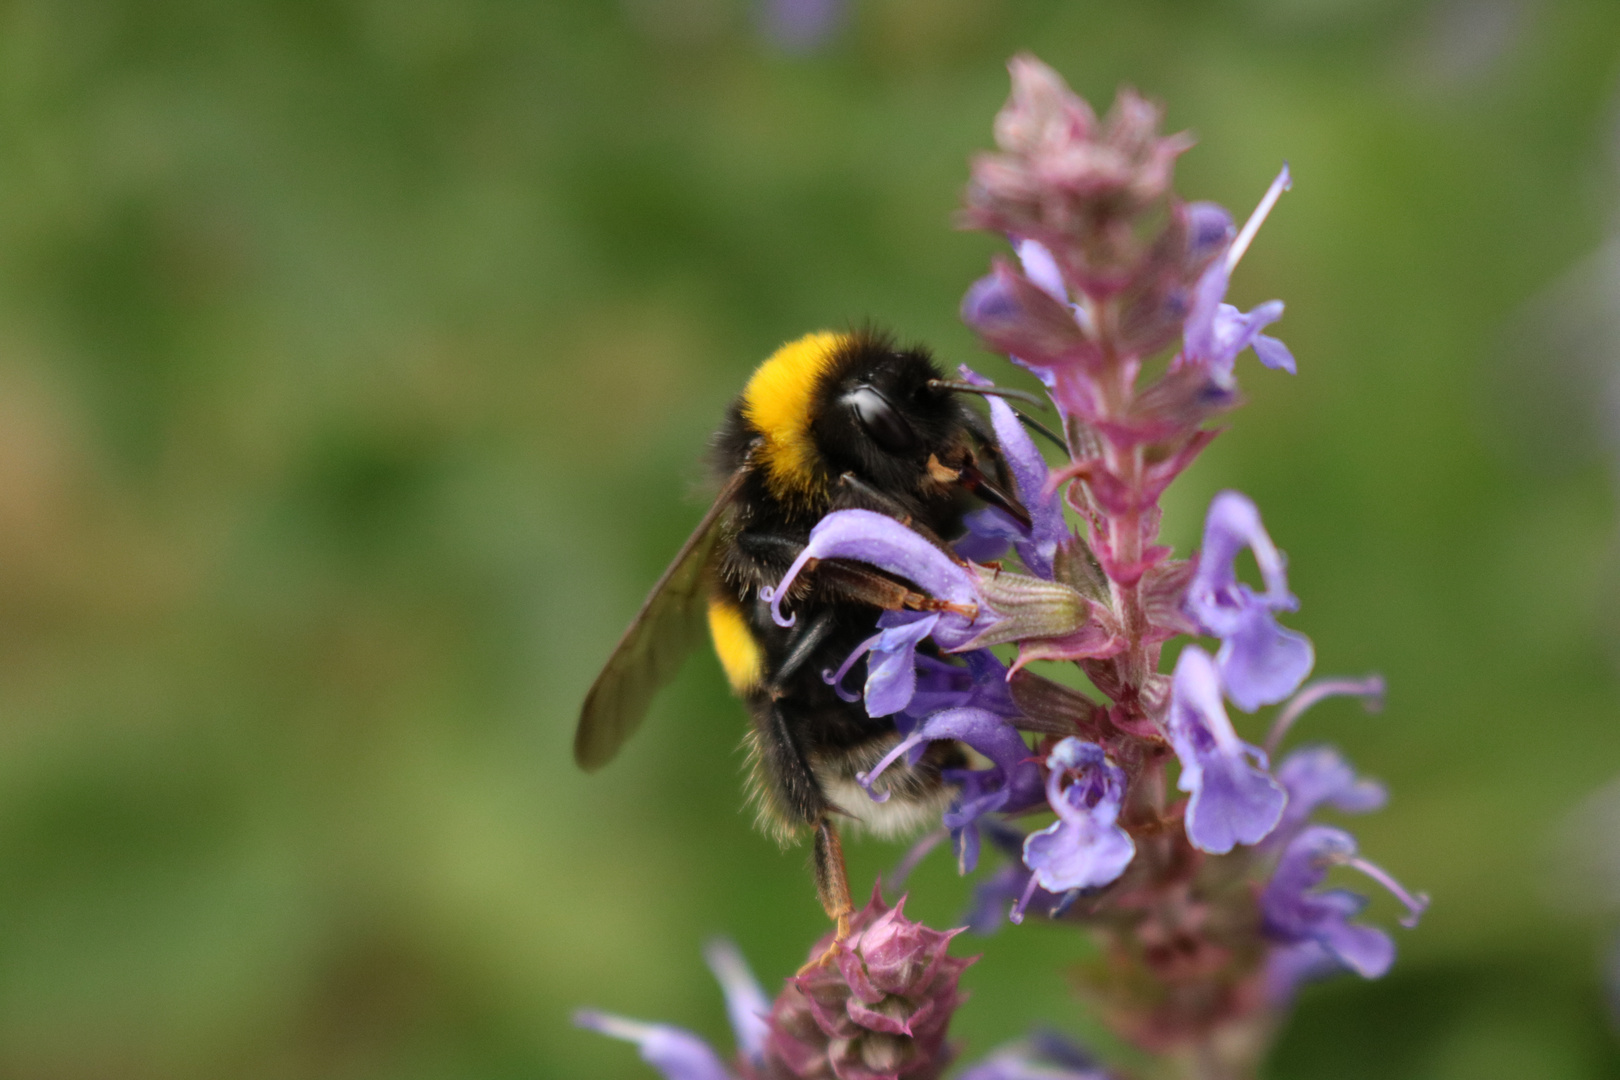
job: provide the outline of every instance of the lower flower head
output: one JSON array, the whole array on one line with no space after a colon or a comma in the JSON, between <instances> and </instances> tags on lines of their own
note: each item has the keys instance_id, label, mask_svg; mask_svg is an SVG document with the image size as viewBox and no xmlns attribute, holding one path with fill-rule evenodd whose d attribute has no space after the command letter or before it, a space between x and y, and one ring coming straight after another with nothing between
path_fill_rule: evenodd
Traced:
<instances>
[{"instance_id":1,"label":"lower flower head","mask_svg":"<svg viewBox=\"0 0 1620 1080\"><path fill-rule=\"evenodd\" d=\"M817 1080L928 1080L940 1076L951 1060L944 1038L951 1017L963 998L957 986L961 973L974 961L947 956L948 943L959 931L939 932L903 917L903 900L891 910L875 891L870 903L852 918L852 935L839 945L835 961L792 979L772 1008L767 1049L769 1075ZM819 956L832 942L830 935L812 948L811 957Z\"/></svg>"}]
</instances>

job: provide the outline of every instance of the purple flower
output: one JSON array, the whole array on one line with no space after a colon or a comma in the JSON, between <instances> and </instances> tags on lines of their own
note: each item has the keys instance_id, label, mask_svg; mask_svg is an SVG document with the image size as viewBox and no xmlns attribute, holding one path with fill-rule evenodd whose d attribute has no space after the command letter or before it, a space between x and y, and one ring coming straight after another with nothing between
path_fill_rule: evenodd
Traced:
<instances>
[{"instance_id":1,"label":"purple flower","mask_svg":"<svg viewBox=\"0 0 1620 1080\"><path fill-rule=\"evenodd\" d=\"M672 1025L651 1024L588 1010L581 1010L574 1015L575 1025L636 1044L643 1059L669 1080L734 1080L733 1074L727 1070L716 1053L698 1036Z\"/></svg>"},{"instance_id":2,"label":"purple flower","mask_svg":"<svg viewBox=\"0 0 1620 1080\"><path fill-rule=\"evenodd\" d=\"M1236 356L1250 346L1265 366L1294 373L1296 369L1294 358L1284 343L1259 331L1280 318L1285 307L1281 301L1269 301L1244 314L1224 300L1231 272L1281 193L1292 185L1286 164L1227 253L1210 264L1196 285L1184 329L1184 347L1177 363L1206 370L1220 385L1230 386Z\"/></svg>"},{"instance_id":3,"label":"purple flower","mask_svg":"<svg viewBox=\"0 0 1620 1080\"><path fill-rule=\"evenodd\" d=\"M844 0L763 0L759 17L764 35L785 51L797 53L811 52L831 39L845 19L845 5Z\"/></svg>"},{"instance_id":4,"label":"purple flower","mask_svg":"<svg viewBox=\"0 0 1620 1080\"><path fill-rule=\"evenodd\" d=\"M1278 825L1288 796L1266 771L1267 759L1263 751L1238 739L1221 700L1221 684L1215 661L1198 645L1183 648L1174 671L1167 732L1182 767L1177 787L1192 794L1186 813L1186 834L1195 847L1213 854L1224 854L1240 843L1253 845L1264 838Z\"/></svg>"},{"instance_id":5,"label":"purple flower","mask_svg":"<svg viewBox=\"0 0 1620 1080\"><path fill-rule=\"evenodd\" d=\"M1125 772L1108 761L1099 745L1068 736L1055 745L1048 757L1047 799L1059 820L1025 838L1024 863L1033 872L1029 890L1037 886L1052 894L1107 885L1119 877L1135 855L1135 844L1117 822L1126 786Z\"/></svg>"},{"instance_id":6,"label":"purple flower","mask_svg":"<svg viewBox=\"0 0 1620 1080\"><path fill-rule=\"evenodd\" d=\"M1283 700L1299 686L1315 662L1310 640L1277 624L1273 612L1295 610L1299 602L1288 592L1284 559L1273 544L1252 501L1236 491L1219 493L1210 504L1198 565L1185 597L1184 610L1205 632L1222 640L1216 660L1227 696L1245 712ZM1234 562L1244 546L1253 551L1267 590L1259 595L1236 578Z\"/></svg>"},{"instance_id":7,"label":"purple flower","mask_svg":"<svg viewBox=\"0 0 1620 1080\"><path fill-rule=\"evenodd\" d=\"M971 905L961 920L974 934L989 935L998 930L1004 917L1010 917L1014 923L1021 923L1027 910L1035 910L1057 919L1082 893L1078 888L1061 894L1050 893L1033 880L1033 872L1021 861L1026 834L1000 821L988 819L981 825L995 848L1011 858L993 874L975 884Z\"/></svg>"},{"instance_id":8,"label":"purple flower","mask_svg":"<svg viewBox=\"0 0 1620 1080\"><path fill-rule=\"evenodd\" d=\"M1267 839L1268 846L1279 846L1285 843L1303 827L1315 810L1325 805L1346 813L1368 813L1382 808L1387 800L1387 791L1379 781L1359 778L1351 766L1335 748L1319 745L1298 750L1287 756L1278 766L1275 776L1288 794L1286 807L1276 830Z\"/></svg>"},{"instance_id":9,"label":"purple flower","mask_svg":"<svg viewBox=\"0 0 1620 1080\"><path fill-rule=\"evenodd\" d=\"M577 1011L573 1021L581 1027L637 1044L643 1058L669 1080L735 1080L716 1052L698 1036L675 1026L636 1021L592 1010ZM715 940L705 950L706 959L723 991L741 1059L757 1069L763 1062L769 1028L770 1003L737 948L727 940Z\"/></svg>"},{"instance_id":10,"label":"purple flower","mask_svg":"<svg viewBox=\"0 0 1620 1080\"><path fill-rule=\"evenodd\" d=\"M952 740L964 743L992 761L992 767L984 770L952 770L946 778L959 784L959 794L942 821L951 830L964 874L975 867L979 845L977 819L992 811L1015 812L1039 805L1041 793L1039 772L1021 735L999 715L982 708L961 707L945 709L930 716L894 746L871 770L856 777L876 802L887 801L888 792L872 793L872 785L892 763L904 755L919 751L929 741Z\"/></svg>"},{"instance_id":11,"label":"purple flower","mask_svg":"<svg viewBox=\"0 0 1620 1080\"><path fill-rule=\"evenodd\" d=\"M759 597L770 604L774 620L783 627L793 626L795 617L783 615L781 608L797 576L812 559L845 558L874 565L914 584L929 596L944 601L940 628L953 642L966 642L998 621L995 613L981 607L978 578L972 569L957 562L933 544L897 520L871 510L851 509L829 513L812 529L807 543L776 587L761 588Z\"/></svg>"},{"instance_id":12,"label":"purple flower","mask_svg":"<svg viewBox=\"0 0 1620 1080\"><path fill-rule=\"evenodd\" d=\"M1413 927L1428 903L1427 897L1410 895L1381 868L1356 857L1356 842L1348 832L1328 826L1313 825L1300 832L1286 847L1260 899L1266 937L1286 948L1296 950L1284 964L1302 977L1319 973L1321 965L1313 963L1313 944L1340 965L1370 979L1383 975L1394 960L1394 942L1383 930L1350 922L1366 906L1366 898L1344 889L1318 890L1332 866L1346 865L1368 874L1391 891L1408 909L1401 925Z\"/></svg>"},{"instance_id":13,"label":"purple flower","mask_svg":"<svg viewBox=\"0 0 1620 1080\"><path fill-rule=\"evenodd\" d=\"M992 423L1000 449L1013 475L1020 501L1028 510L1032 523L1029 529L1024 529L998 508L987 508L990 513L998 514L1014 531L1010 538L1023 564L1031 573L1048 580L1053 577L1053 562L1058 546L1069 538L1069 529L1062 512L1057 491L1048 487L1049 467L1011 406L999 398L990 398L989 405Z\"/></svg>"},{"instance_id":14,"label":"purple flower","mask_svg":"<svg viewBox=\"0 0 1620 1080\"><path fill-rule=\"evenodd\" d=\"M1066 585L1008 572L980 571L958 561L901 522L868 510L840 510L827 515L812 529L806 546L777 585L759 590L779 625L792 626L794 617L782 615L781 607L799 573L813 560L841 557L864 562L917 585L928 596L913 601L925 610L886 611L878 618L879 633L858 646L828 681L838 685L862 654L872 653L865 690L868 713L877 717L907 711L917 687L916 648L928 637L946 652L963 652L1015 640L1066 639L1096 622L1102 607ZM1109 634L1092 635L1105 644L1112 642Z\"/></svg>"},{"instance_id":15,"label":"purple flower","mask_svg":"<svg viewBox=\"0 0 1620 1080\"><path fill-rule=\"evenodd\" d=\"M1359 698L1368 713L1380 712L1384 704L1385 684L1381 675L1373 674L1361 679L1340 678L1328 678L1316 680L1305 686L1276 713L1264 744L1268 754L1274 754L1283 739L1302 715L1318 702L1334 696L1351 696Z\"/></svg>"},{"instance_id":16,"label":"purple flower","mask_svg":"<svg viewBox=\"0 0 1620 1080\"><path fill-rule=\"evenodd\" d=\"M1010 406L998 398L989 399L992 422L1001 450L1012 472L1020 501L1029 511L1032 523L1027 529L997 507L986 507L964 516L967 534L954 545L958 554L983 563L1000 558L1011 542L1025 568L1040 577L1051 581L1057 547L1069 538L1069 529L1062 512L1056 487L1048 487L1049 467Z\"/></svg>"},{"instance_id":17,"label":"purple flower","mask_svg":"<svg viewBox=\"0 0 1620 1080\"><path fill-rule=\"evenodd\" d=\"M915 690L904 713L919 720L943 709L969 707L983 709L1010 719L1021 714L1008 689L1008 669L989 649L976 649L958 654L965 662L964 666L923 654L915 655L916 675Z\"/></svg>"}]
</instances>

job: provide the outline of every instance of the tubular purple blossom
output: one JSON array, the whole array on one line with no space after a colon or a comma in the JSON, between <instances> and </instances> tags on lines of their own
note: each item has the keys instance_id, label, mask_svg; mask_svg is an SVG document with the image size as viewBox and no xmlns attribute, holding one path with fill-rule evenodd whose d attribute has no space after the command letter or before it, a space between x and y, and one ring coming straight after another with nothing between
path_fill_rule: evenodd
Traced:
<instances>
[{"instance_id":1,"label":"tubular purple blossom","mask_svg":"<svg viewBox=\"0 0 1620 1080\"><path fill-rule=\"evenodd\" d=\"M1102 747L1070 736L1060 741L1048 755L1047 799L1059 820L1025 838L1024 861L1033 874L1025 896L1037 886L1052 893L1099 887L1117 880L1135 855L1135 846L1129 835L1117 824L1126 785L1125 772L1106 760Z\"/></svg>"},{"instance_id":2,"label":"tubular purple blossom","mask_svg":"<svg viewBox=\"0 0 1620 1080\"><path fill-rule=\"evenodd\" d=\"M945 613L965 636L967 631L979 632L995 622L994 612L980 611L977 579L971 570L953 561L948 555L900 522L871 510L851 509L829 513L812 530L807 544L776 586L760 589L760 598L770 604L773 617L780 626L793 626L794 618L782 614L781 607L799 573L812 560L840 557L868 563L912 582L929 595L956 605L962 610Z\"/></svg>"},{"instance_id":3,"label":"tubular purple blossom","mask_svg":"<svg viewBox=\"0 0 1620 1080\"><path fill-rule=\"evenodd\" d=\"M1202 369L1223 385L1230 385L1236 355L1252 346L1264 366L1293 373L1297 370L1291 353L1281 341L1259 333L1263 328L1281 317L1284 305L1279 301L1268 301L1246 314L1224 302L1230 275L1283 190L1291 188L1291 176L1286 164L1223 258L1214 260L1197 283L1186 319L1183 349L1177 364Z\"/></svg>"},{"instance_id":4,"label":"tubular purple blossom","mask_svg":"<svg viewBox=\"0 0 1620 1080\"><path fill-rule=\"evenodd\" d=\"M1349 921L1365 907L1366 898L1346 890L1315 891L1334 865L1347 865L1367 873L1391 890L1408 909L1402 925L1413 926L1427 905L1427 897L1410 895L1383 870L1356 857L1355 839L1340 829L1315 824L1300 832L1287 846L1270 881L1261 895L1265 935L1283 946L1297 946L1314 942L1342 965L1366 978L1377 978L1387 971L1394 958L1394 942L1381 930Z\"/></svg>"},{"instance_id":5,"label":"tubular purple blossom","mask_svg":"<svg viewBox=\"0 0 1620 1080\"><path fill-rule=\"evenodd\" d=\"M1261 705L1282 701L1299 686L1314 664L1314 652L1308 638L1277 625L1273 612L1295 610L1299 603L1288 590L1283 558L1272 542L1252 501L1236 491L1225 491L1211 500L1198 565L1186 594L1185 607L1188 615L1206 632L1222 640L1216 660L1226 695L1241 709L1252 712ZM1244 546L1253 551L1267 590L1259 595L1236 579L1235 559Z\"/></svg>"},{"instance_id":6,"label":"tubular purple blossom","mask_svg":"<svg viewBox=\"0 0 1620 1080\"><path fill-rule=\"evenodd\" d=\"M1287 800L1285 792L1267 772L1264 752L1238 739L1221 703L1221 685L1215 662L1197 645L1184 647L1175 669L1168 725L1169 738L1182 765L1177 787L1192 794L1186 814L1186 834L1195 847L1213 854L1224 854L1238 844L1257 844L1277 826Z\"/></svg>"},{"instance_id":7,"label":"tubular purple blossom","mask_svg":"<svg viewBox=\"0 0 1620 1080\"><path fill-rule=\"evenodd\" d=\"M1293 838L1319 807L1330 806L1344 813L1361 814L1381 809L1387 801L1387 791L1380 782L1358 777L1354 770L1338 751L1329 746L1314 746L1295 751L1282 761L1277 770L1277 779L1288 793L1288 802L1276 830L1266 841L1267 847L1280 847Z\"/></svg>"}]
</instances>

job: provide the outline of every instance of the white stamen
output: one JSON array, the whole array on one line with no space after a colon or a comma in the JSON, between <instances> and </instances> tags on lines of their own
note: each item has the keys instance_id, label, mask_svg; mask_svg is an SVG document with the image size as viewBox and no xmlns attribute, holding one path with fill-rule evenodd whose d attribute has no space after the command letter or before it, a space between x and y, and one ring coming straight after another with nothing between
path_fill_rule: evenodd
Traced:
<instances>
[{"instance_id":1,"label":"white stamen","mask_svg":"<svg viewBox=\"0 0 1620 1080\"><path fill-rule=\"evenodd\" d=\"M1291 188L1291 177L1289 166L1285 164L1229 249L1226 258L1226 268L1228 275L1234 270L1263 222L1279 198L1282 192Z\"/></svg>"},{"instance_id":2,"label":"white stamen","mask_svg":"<svg viewBox=\"0 0 1620 1080\"><path fill-rule=\"evenodd\" d=\"M576 1025L613 1037L640 1044L656 1035L657 1026L614 1015L587 1010L577 1012L574 1018Z\"/></svg>"},{"instance_id":3,"label":"white stamen","mask_svg":"<svg viewBox=\"0 0 1620 1080\"><path fill-rule=\"evenodd\" d=\"M1298 718L1316 703L1328 697L1342 695L1360 697L1368 712L1377 712L1382 708L1385 686L1383 678L1375 674L1361 680L1341 679L1325 679L1309 684L1291 699L1276 716L1264 744L1267 755L1274 755L1282 740Z\"/></svg>"},{"instance_id":4,"label":"white stamen","mask_svg":"<svg viewBox=\"0 0 1620 1080\"><path fill-rule=\"evenodd\" d=\"M1398 920L1401 925L1409 929L1417 925L1420 917L1429 905L1430 899L1426 893L1410 894L1394 877L1377 865L1359 857L1348 857L1335 860L1340 864L1359 871L1383 886L1408 909L1407 914Z\"/></svg>"}]
</instances>

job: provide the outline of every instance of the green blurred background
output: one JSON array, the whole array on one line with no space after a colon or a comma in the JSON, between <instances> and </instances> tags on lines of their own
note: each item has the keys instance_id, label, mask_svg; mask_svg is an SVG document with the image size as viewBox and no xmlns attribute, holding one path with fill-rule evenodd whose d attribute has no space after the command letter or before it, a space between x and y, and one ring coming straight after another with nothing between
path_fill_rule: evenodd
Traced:
<instances>
[{"instance_id":1,"label":"green blurred background","mask_svg":"<svg viewBox=\"0 0 1620 1080\"><path fill-rule=\"evenodd\" d=\"M752 366L784 338L870 316L1008 380L955 320L958 299L998 245L949 226L969 153L986 146L1012 51L1033 49L1100 105L1125 81L1169 103L1169 124L1199 134L1178 186L1246 214L1285 157L1297 180L1237 275L1237 303L1284 297L1297 378L1241 365L1251 404L1167 501L1166 532L1185 552L1211 492L1236 485L1256 497L1291 567L1322 673L1384 671L1390 707L1372 719L1342 701L1312 713L1303 737L1333 739L1394 791L1391 807L1357 826L1367 852L1435 901L1385 981L1343 980L1308 992L1271 1068L1272 1077L1620 1077L1598 978L1606 915L1564 871L1556 836L1583 797L1619 772L1613 474L1585 404L1600 395L1554 360L1524 306L1601 245L1620 205L1613 163L1620 4L1567 0L1413 3L1400 0L857 0L825 43L793 51L771 41L742 0L19 1L0 4L0 1077L651 1077L629 1048L567 1026L577 1004L680 1022L728 1044L720 1001L698 957L705 936L734 935L769 982L791 971L823 926L801 850L780 853L740 813L740 713L709 655L695 659L618 762L585 778L568 756L573 715L595 668L702 507L698 461L708 434ZM1041 1021L1094 1036L1062 973L1087 948L1077 934L1034 924L988 939L955 1030L977 1054ZM913 912L947 924L967 890L938 856L914 878ZM866 841L851 856L864 884L901 849Z\"/></svg>"}]
</instances>

